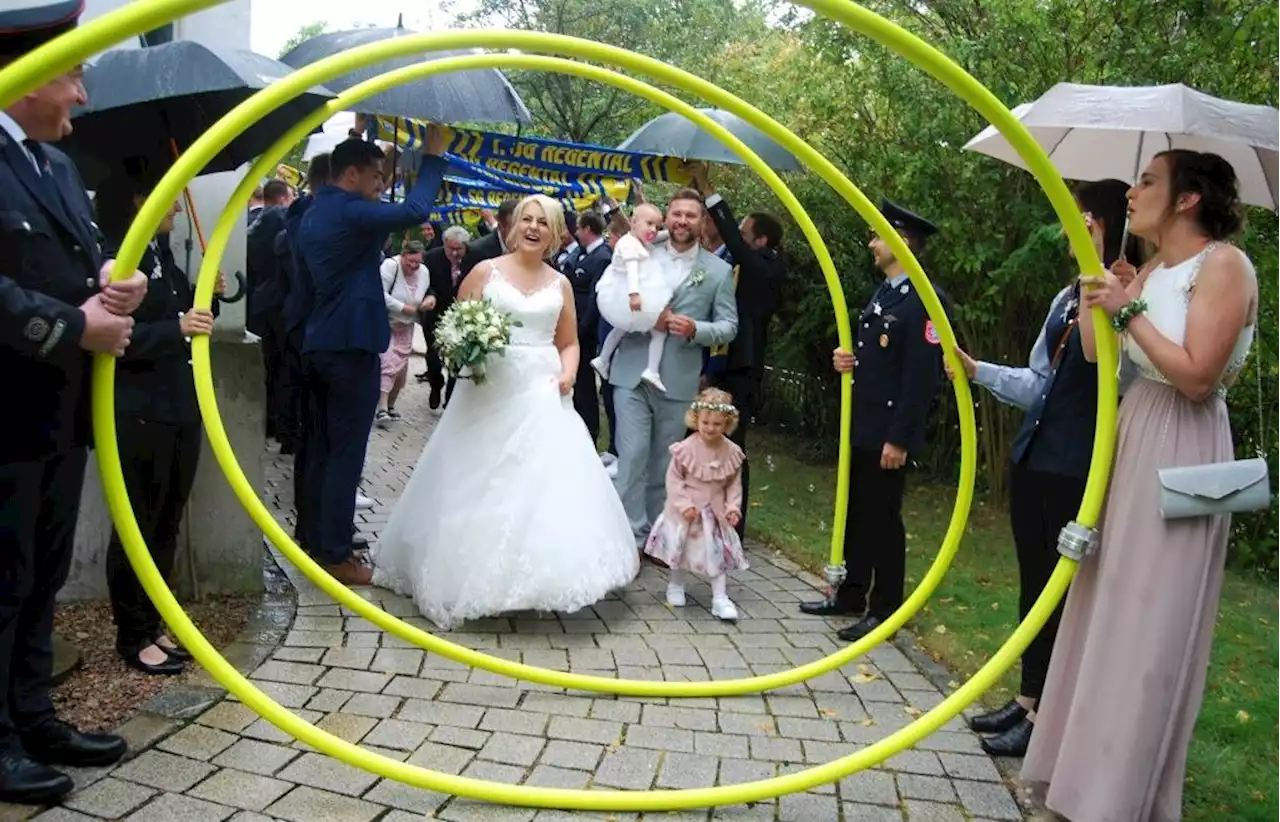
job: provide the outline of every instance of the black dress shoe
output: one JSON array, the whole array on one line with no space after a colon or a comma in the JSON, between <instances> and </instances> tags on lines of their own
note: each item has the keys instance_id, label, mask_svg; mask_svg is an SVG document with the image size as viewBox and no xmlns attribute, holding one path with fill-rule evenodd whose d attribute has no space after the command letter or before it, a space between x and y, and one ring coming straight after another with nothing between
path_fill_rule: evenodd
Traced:
<instances>
[{"instance_id":1,"label":"black dress shoe","mask_svg":"<svg viewBox=\"0 0 1280 822\"><path fill-rule=\"evenodd\" d=\"M995 736L985 737L980 742L983 749L992 756L1005 757L1022 757L1026 754L1034 727L1034 723L1030 719L1024 718L1011 728Z\"/></svg>"},{"instance_id":2,"label":"black dress shoe","mask_svg":"<svg viewBox=\"0 0 1280 822\"><path fill-rule=\"evenodd\" d=\"M36 761L20 749L0 755L0 802L30 805L42 805L55 803L73 790L74 784L71 778L65 774Z\"/></svg>"},{"instance_id":3,"label":"black dress shoe","mask_svg":"<svg viewBox=\"0 0 1280 822\"><path fill-rule=\"evenodd\" d=\"M84 767L103 766L113 764L121 759L127 751L127 744L123 738L114 735L83 733L57 718L47 720L23 734L21 743L32 759L45 764Z\"/></svg>"},{"instance_id":4,"label":"black dress shoe","mask_svg":"<svg viewBox=\"0 0 1280 822\"><path fill-rule=\"evenodd\" d=\"M805 614L817 616L861 616L862 611L837 599L829 597L818 601L802 602L799 606L799 610Z\"/></svg>"},{"instance_id":5,"label":"black dress shoe","mask_svg":"<svg viewBox=\"0 0 1280 822\"><path fill-rule=\"evenodd\" d=\"M861 639L881 625L883 621L880 618L868 615L852 625L842 629L837 632L837 636L841 641L848 642L854 642Z\"/></svg>"},{"instance_id":6,"label":"black dress shoe","mask_svg":"<svg viewBox=\"0 0 1280 822\"><path fill-rule=\"evenodd\" d=\"M1027 717L1028 710L1015 700L1011 700L1004 706L996 710L970 718L968 723L971 730L982 734L1002 733L1012 728Z\"/></svg>"},{"instance_id":7,"label":"black dress shoe","mask_svg":"<svg viewBox=\"0 0 1280 822\"><path fill-rule=\"evenodd\" d=\"M441 403L441 390L437 387L432 387L429 396L429 407L431 410L435 410L439 408Z\"/></svg>"}]
</instances>

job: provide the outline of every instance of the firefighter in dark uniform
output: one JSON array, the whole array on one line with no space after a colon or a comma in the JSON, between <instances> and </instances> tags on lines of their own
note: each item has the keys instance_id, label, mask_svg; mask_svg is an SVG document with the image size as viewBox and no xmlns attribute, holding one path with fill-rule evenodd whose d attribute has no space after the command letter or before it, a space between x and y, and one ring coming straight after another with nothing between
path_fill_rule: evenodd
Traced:
<instances>
[{"instance_id":1,"label":"firefighter in dark uniform","mask_svg":"<svg viewBox=\"0 0 1280 822\"><path fill-rule=\"evenodd\" d=\"M0 112L0 342L0 370L11 393L0 432L0 802L39 804L53 801L72 790L72 779L52 766L106 766L122 758L126 741L116 736L82 733L56 718L50 693L54 600L69 571L91 430L89 380L92 351L121 355L128 344L133 322L129 315L145 296L146 278L138 272L126 282L101 288L104 267L89 200L74 166L65 155L46 144L70 134L70 109L86 103L81 67L75 67ZM84 0L30 2L0 11L0 68L76 25Z\"/></svg>"},{"instance_id":2,"label":"firefighter in dark uniform","mask_svg":"<svg viewBox=\"0 0 1280 822\"><path fill-rule=\"evenodd\" d=\"M906 543L901 512L908 456L923 448L926 420L944 374L939 336L901 263L879 236L868 243L884 279L855 324L855 353L836 348L833 359L837 372L854 372L850 482L844 550L846 579L827 599L800 604L801 612L817 616L847 615L860 620L838 632L839 639L852 642L868 634L900 607L904 599ZM917 255L937 226L885 199L880 210Z\"/></svg>"}]
</instances>

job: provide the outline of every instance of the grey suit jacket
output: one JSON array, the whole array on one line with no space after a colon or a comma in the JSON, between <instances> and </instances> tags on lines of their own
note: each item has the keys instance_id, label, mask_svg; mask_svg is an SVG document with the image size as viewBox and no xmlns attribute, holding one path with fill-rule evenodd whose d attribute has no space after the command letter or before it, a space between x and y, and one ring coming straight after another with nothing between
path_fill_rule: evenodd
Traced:
<instances>
[{"instance_id":1,"label":"grey suit jacket","mask_svg":"<svg viewBox=\"0 0 1280 822\"><path fill-rule=\"evenodd\" d=\"M703 364L702 348L730 343L737 333L738 319L731 267L715 255L700 248L690 275L675 288L671 303L672 312L692 317L696 322L696 331L692 341L672 334L667 337L659 371L669 399L689 402L696 396ZM647 365L649 338L647 333L627 334L617 349L610 366L610 383L618 388L633 389L639 384L641 373ZM666 244L655 247L654 258L670 264Z\"/></svg>"}]
</instances>

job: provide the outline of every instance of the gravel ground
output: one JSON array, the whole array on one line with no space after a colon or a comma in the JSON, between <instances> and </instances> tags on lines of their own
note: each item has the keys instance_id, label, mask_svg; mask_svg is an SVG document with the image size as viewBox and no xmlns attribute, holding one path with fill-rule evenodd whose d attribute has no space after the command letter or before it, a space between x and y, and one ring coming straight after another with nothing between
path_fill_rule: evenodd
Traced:
<instances>
[{"instance_id":1,"label":"gravel ground","mask_svg":"<svg viewBox=\"0 0 1280 822\"><path fill-rule=\"evenodd\" d=\"M54 701L61 718L86 731L107 730L117 727L139 710L146 701L169 685L183 682L200 669L197 663L190 663L187 673L177 677L149 676L126 667L115 652L115 632L109 603L96 601L61 605L55 614L55 633L77 645L82 657L81 666L54 690ZM186 606L191 618L214 646L220 648L234 640L261 599L259 595L234 597L211 597Z\"/></svg>"}]
</instances>

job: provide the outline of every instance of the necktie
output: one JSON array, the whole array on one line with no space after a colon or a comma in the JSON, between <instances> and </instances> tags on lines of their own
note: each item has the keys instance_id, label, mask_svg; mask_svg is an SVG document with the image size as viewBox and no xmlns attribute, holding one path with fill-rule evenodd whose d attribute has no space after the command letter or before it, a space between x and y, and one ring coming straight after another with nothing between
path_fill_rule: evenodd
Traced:
<instances>
[{"instance_id":1,"label":"necktie","mask_svg":"<svg viewBox=\"0 0 1280 822\"><path fill-rule=\"evenodd\" d=\"M461 278L460 266L454 265L451 271L452 282L454 287L457 287Z\"/></svg>"},{"instance_id":2,"label":"necktie","mask_svg":"<svg viewBox=\"0 0 1280 822\"><path fill-rule=\"evenodd\" d=\"M28 139L23 141L24 146L35 161L38 173L42 179L46 177L45 169L46 171L47 158L41 145L34 140Z\"/></svg>"}]
</instances>

